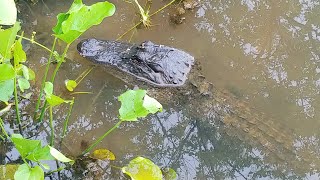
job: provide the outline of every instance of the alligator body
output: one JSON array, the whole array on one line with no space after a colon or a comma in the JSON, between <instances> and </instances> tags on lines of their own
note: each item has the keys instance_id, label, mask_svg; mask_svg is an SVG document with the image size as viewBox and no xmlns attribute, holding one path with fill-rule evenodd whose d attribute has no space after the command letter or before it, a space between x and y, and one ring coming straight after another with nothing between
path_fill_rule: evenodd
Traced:
<instances>
[{"instance_id":1,"label":"alligator body","mask_svg":"<svg viewBox=\"0 0 320 180\"><path fill-rule=\"evenodd\" d=\"M93 39L88 39L78 43L78 51L83 57L87 58L96 63L104 64L128 73L142 80L154 85L163 87L182 86L178 88L148 88L150 93L157 98L161 98L173 100L182 94L187 97L186 105L189 110L191 115L198 118L217 120L222 123L224 132L230 136L238 138L263 152L267 161L283 168L288 173L292 172L305 174L311 170L317 171L320 164L320 160L313 155L312 150L305 148L296 149L295 144L296 138L294 134L291 130L249 107L246 103L238 99L230 93L218 90L200 74L200 66L196 62L191 70L191 66L194 62L194 58L190 55L180 50L147 42L137 45L112 41L105 41Z\"/></svg>"}]
</instances>

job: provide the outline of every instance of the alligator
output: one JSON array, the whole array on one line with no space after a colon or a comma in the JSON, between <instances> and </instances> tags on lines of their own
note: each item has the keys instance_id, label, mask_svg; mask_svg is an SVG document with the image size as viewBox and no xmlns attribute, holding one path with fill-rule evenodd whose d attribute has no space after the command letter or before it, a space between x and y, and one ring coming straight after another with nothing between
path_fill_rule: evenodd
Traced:
<instances>
[{"instance_id":1,"label":"alligator","mask_svg":"<svg viewBox=\"0 0 320 180\"><path fill-rule=\"evenodd\" d=\"M137 84L137 78L140 85L149 87L147 92L158 99L170 99L172 102L182 94L187 98L185 103L189 110L191 115L198 118L206 118L214 121L218 120L223 125L222 129L227 135L238 138L263 152L266 162L275 164L278 167L282 167L285 172L293 172L299 174L303 174L313 171L319 171L320 161L309 148L297 148L296 143L297 139L291 129L273 120L267 116L250 107L247 103L226 91L219 90L201 74L201 65L194 61L194 57L184 51L162 45L158 45L148 41L138 44L134 44L108 40L86 39L80 42L77 47L79 54L95 63L106 65L109 72L112 68L112 74L131 84Z\"/></svg>"}]
</instances>

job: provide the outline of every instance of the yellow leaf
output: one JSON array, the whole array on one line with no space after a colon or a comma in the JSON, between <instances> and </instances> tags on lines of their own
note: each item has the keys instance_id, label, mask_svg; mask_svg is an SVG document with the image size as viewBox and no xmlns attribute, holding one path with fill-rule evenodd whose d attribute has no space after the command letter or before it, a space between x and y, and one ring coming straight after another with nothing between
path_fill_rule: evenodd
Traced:
<instances>
[{"instance_id":1,"label":"yellow leaf","mask_svg":"<svg viewBox=\"0 0 320 180\"><path fill-rule=\"evenodd\" d=\"M106 149L99 149L95 150L91 155L90 153L90 157L94 159L107 160L115 160L115 156L110 150Z\"/></svg>"},{"instance_id":2,"label":"yellow leaf","mask_svg":"<svg viewBox=\"0 0 320 180\"><path fill-rule=\"evenodd\" d=\"M14 179L14 175L18 168L20 164L7 164L5 165L0 165L0 179Z\"/></svg>"}]
</instances>

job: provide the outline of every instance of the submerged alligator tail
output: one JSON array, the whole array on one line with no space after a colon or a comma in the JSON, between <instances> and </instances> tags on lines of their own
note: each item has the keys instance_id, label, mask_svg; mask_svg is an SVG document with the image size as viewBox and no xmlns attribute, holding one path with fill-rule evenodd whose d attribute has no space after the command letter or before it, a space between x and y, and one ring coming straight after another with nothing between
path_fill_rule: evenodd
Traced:
<instances>
[{"instance_id":1,"label":"submerged alligator tail","mask_svg":"<svg viewBox=\"0 0 320 180\"><path fill-rule=\"evenodd\" d=\"M78 44L78 52L84 57L89 59L95 63L103 64L118 71L124 72L155 86L164 87L176 87L184 85L182 88L149 88L149 93L158 98L168 99L172 100L181 96L187 97L188 101L184 104L189 110L191 115L198 118L209 119L212 121L218 121L222 123L224 132L230 136L234 136L260 150L265 156L266 161L281 167L286 171L305 174L311 170L319 171L320 164L320 160L312 155L312 150L305 148L297 148L296 145L297 138L292 131L285 126L258 112L251 108L244 102L239 100L229 93L220 91L214 88L212 84L206 80L199 70L197 64L191 71L191 67L194 63L194 58L189 54L177 49L161 45L157 45L149 41L143 43L138 45L113 41L108 41L93 39L87 39ZM308 165L306 170L303 168L302 164Z\"/></svg>"}]
</instances>

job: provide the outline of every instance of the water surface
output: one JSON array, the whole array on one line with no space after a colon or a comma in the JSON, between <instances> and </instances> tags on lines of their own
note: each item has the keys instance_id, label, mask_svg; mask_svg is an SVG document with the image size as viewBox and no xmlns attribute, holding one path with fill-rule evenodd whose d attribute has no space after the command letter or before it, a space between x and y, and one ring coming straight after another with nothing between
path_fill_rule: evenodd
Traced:
<instances>
[{"instance_id":1,"label":"water surface","mask_svg":"<svg viewBox=\"0 0 320 180\"><path fill-rule=\"evenodd\" d=\"M175 10L173 6L152 17L153 26L148 29L141 27L121 40L137 43L148 40L182 49L192 54L202 66L204 76L222 91L228 91L241 100L246 101L258 113L265 114L265 118L280 125L290 132L290 137L294 138L290 145L293 151L302 157L310 157L316 159L312 162L301 160L301 163L285 166L290 160L280 158L271 153L266 153L254 144L248 143L251 139L243 139L230 135L211 120L194 116L181 101L163 100L165 111L137 122L123 124L120 128L105 139L98 147L106 147L116 153L117 159L112 165L122 166L138 155L150 158L158 165L172 167L179 173L179 179L268 179L272 178L285 179L318 179L319 131L320 127L319 114L320 59L319 55L320 37L319 2L315 0L243 0L239 1L211 0L202 0L198 8L185 12L186 21L178 25L171 23L169 13ZM62 151L74 157L81 152L81 142L91 142L112 127L117 121L117 110L119 106L116 97L132 86L109 74L102 67L94 69L78 88L79 91L92 91L91 95L78 95ZM79 39L92 37L103 39L115 39L138 21L137 10L134 6L123 1L114 0L117 10L114 16L105 20L101 25L94 27ZM55 24L55 17L58 12L66 11L72 1L56 1L46 1L49 10L41 3L31 8L34 14L28 13L29 18L25 25L39 34L38 40L50 46L51 27ZM62 85L65 79L74 79L92 64L75 53L75 43L68 54L70 61L64 64L56 81L57 91L67 95ZM44 69L39 59L46 53L31 47L31 65L40 75ZM65 106L56 111L56 125L58 132L62 128ZM109 179L118 179L121 174L118 170L107 166L103 169ZM154 1L151 9L152 13L169 1ZM38 136L45 140L45 132ZM75 176L74 173L66 172L69 177ZM89 4L96 1L84 1Z\"/></svg>"}]
</instances>

